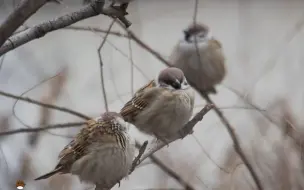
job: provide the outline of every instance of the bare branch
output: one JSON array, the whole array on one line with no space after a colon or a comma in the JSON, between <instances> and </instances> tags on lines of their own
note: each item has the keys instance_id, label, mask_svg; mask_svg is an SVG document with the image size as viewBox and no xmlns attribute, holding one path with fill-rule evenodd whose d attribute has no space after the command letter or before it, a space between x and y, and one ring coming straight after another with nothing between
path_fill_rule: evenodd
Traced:
<instances>
[{"instance_id":1,"label":"bare branch","mask_svg":"<svg viewBox=\"0 0 304 190\"><path fill-rule=\"evenodd\" d=\"M14 10L1 25L0 28L0 48L4 43L26 20L45 4L49 1L47 0L22 0Z\"/></svg>"},{"instance_id":2,"label":"bare branch","mask_svg":"<svg viewBox=\"0 0 304 190\"><path fill-rule=\"evenodd\" d=\"M50 104L56 101L58 98L66 81L67 68L64 68L62 72L60 72L58 76L51 81L50 86L50 92L48 92L46 96L42 98L42 102L44 102ZM40 107L40 112L41 114L39 120L39 126L45 126L49 124L50 123L51 115L51 110L46 108L47 107ZM37 146L36 145L38 141L40 133L32 133L29 138L29 143L31 147Z\"/></svg>"},{"instance_id":3,"label":"bare branch","mask_svg":"<svg viewBox=\"0 0 304 190\"><path fill-rule=\"evenodd\" d=\"M104 45L109 34L109 32L113 26L115 22L116 19L113 19L112 22L109 27L106 34L101 43L98 49L97 50L98 55L99 59L100 71L101 85L104 101L106 111L109 111L108 106L106 91L105 86L103 72L103 63L101 54L101 50Z\"/></svg>"},{"instance_id":4,"label":"bare branch","mask_svg":"<svg viewBox=\"0 0 304 190\"><path fill-rule=\"evenodd\" d=\"M5 56L4 54L1 58L0 63L0 72L1 72L4 62Z\"/></svg>"},{"instance_id":5,"label":"bare branch","mask_svg":"<svg viewBox=\"0 0 304 190\"><path fill-rule=\"evenodd\" d=\"M62 71L53 76L49 78L47 78L43 80L31 87L27 90L23 92L23 93L19 95L21 97L25 95L27 93L31 91L40 85L44 84L44 83L49 81L49 80L53 79L58 76L60 76L60 75ZM23 121L21 119L16 113L16 109L15 109L17 105L18 102L18 98L14 103L12 108L12 112L15 119L21 123L23 125L28 128L34 128L34 127L27 124ZM57 134L47 131L46 133L50 134L50 135L62 137L66 138L68 137L67 135L63 135Z\"/></svg>"},{"instance_id":6,"label":"bare branch","mask_svg":"<svg viewBox=\"0 0 304 190\"><path fill-rule=\"evenodd\" d=\"M85 122L72 122L68 123L60 124L49 125L41 127L33 128L22 128L15 130L8 131L4 132L1 132L0 135L1 136L11 135L21 133L30 133L43 131L51 129L66 128L74 127L84 125L87 123Z\"/></svg>"},{"instance_id":7,"label":"bare branch","mask_svg":"<svg viewBox=\"0 0 304 190\"><path fill-rule=\"evenodd\" d=\"M93 2L89 5L85 7L78 11L73 12L49 21L44 22L33 27L23 32L17 34L9 38L0 49L0 56L26 43L38 38L42 37L48 33L65 27L75 23L81 20L83 20L101 14L109 15L112 13L105 13L102 8L104 3L103 0L98 0ZM119 23L123 25L123 24L119 22ZM113 12L112 15L114 14Z\"/></svg>"},{"instance_id":8,"label":"bare branch","mask_svg":"<svg viewBox=\"0 0 304 190\"><path fill-rule=\"evenodd\" d=\"M139 149L139 152L137 157L133 160L132 166L129 172L130 175L135 169L138 164L138 163L140 160L140 159L144 153L148 144L148 141L146 141L140 146L136 141L136 145ZM137 146L138 144L139 146L139 147Z\"/></svg>"},{"instance_id":9,"label":"bare branch","mask_svg":"<svg viewBox=\"0 0 304 190\"><path fill-rule=\"evenodd\" d=\"M117 36L119 37L128 38L128 35L120 33L121 32L115 31L111 31L107 32L107 30L98 28L99 27L90 27L74 26L69 26L61 29L68 30L74 30L78 31L76 30L83 31L92 31L92 30L97 32L104 33L109 33L107 34Z\"/></svg>"},{"instance_id":10,"label":"bare branch","mask_svg":"<svg viewBox=\"0 0 304 190\"><path fill-rule=\"evenodd\" d=\"M123 24L119 23L118 23L127 33L127 35L139 45L143 48L145 49L153 55L163 63L170 67L171 65L169 61L162 57L164 56L161 55L157 52L151 48L141 40L133 33L135 32L133 32L124 26Z\"/></svg>"},{"instance_id":11,"label":"bare branch","mask_svg":"<svg viewBox=\"0 0 304 190\"><path fill-rule=\"evenodd\" d=\"M131 38L128 39L129 54L131 65L130 63L131 69L131 82L130 80L131 86L131 93L133 96L134 92L134 65L135 65L134 63L132 49Z\"/></svg>"},{"instance_id":12,"label":"bare branch","mask_svg":"<svg viewBox=\"0 0 304 190\"><path fill-rule=\"evenodd\" d=\"M0 95L3 96L14 99L16 99L30 103L35 104L41 106L47 107L48 108L57 110L71 114L79 117L86 120L92 119L91 118L83 114L72 110L67 108L54 105L40 102L36 100L31 99L26 97L22 97L15 95L2 91L0 91Z\"/></svg>"}]
</instances>

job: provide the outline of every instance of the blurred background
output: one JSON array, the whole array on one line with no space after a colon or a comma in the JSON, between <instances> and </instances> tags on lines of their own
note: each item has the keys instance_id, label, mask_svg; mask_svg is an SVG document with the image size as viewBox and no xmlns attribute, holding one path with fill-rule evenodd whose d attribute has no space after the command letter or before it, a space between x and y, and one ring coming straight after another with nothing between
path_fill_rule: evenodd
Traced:
<instances>
[{"instance_id":1,"label":"blurred background","mask_svg":"<svg viewBox=\"0 0 304 190\"><path fill-rule=\"evenodd\" d=\"M211 97L228 119L239 137L245 153L261 179L265 190L304 190L304 176L302 154L304 89L303 85L304 57L304 35L303 31L304 19L304 1L298 0L199 0L197 20L210 26L213 33L223 45L228 73L223 83L217 87L218 94ZM0 57L0 86L1 90L69 108L96 118L105 111L104 96L102 90L98 54L97 50L105 34L89 28L107 29L112 21L108 17L101 15L74 24L79 28L65 28L48 34L42 38L30 42ZM171 144L154 154L168 167L173 170L197 190L218 189L238 189L243 190L256 189L252 179L243 163L235 153L231 139L218 117L211 111L195 126L193 134ZM25 189L74 190L93 189L93 185L80 183L76 176L66 175L53 177L49 180L33 181L33 179L51 170L57 162L57 155L78 131L79 127L74 128L60 129L34 134L19 134L0 138L0 189L7 190L15 189L15 180L22 179L27 184ZM107 103L110 110L119 111L121 107L131 96L134 91L156 76L158 72L166 66L148 52L127 38L110 35L101 51ZM130 29L144 42L167 59L174 46L183 36L182 30L192 22L195 0L136 0L129 5L127 18L133 23ZM30 104L0 97L0 131L10 130L27 127L36 127L46 124L80 121L76 117ZM121 188L116 185L114 189L128 190L151 189L185 189L182 185L148 159L128 179L121 182ZM23 27L29 27L79 9L83 6L80 0L65 0L62 5L51 3L44 6L26 22ZM0 24L14 8L14 0L0 0ZM131 134L141 142L150 138L131 128ZM197 95L195 112L199 111L206 103ZM118 25L114 24L112 31L125 33ZM259 107L253 109L252 104Z\"/></svg>"}]
</instances>

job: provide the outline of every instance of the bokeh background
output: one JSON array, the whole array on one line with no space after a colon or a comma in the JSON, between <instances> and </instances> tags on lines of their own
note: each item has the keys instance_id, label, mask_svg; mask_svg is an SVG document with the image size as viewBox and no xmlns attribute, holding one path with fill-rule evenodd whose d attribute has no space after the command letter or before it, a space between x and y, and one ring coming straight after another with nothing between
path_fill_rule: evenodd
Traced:
<instances>
[{"instance_id":1,"label":"bokeh background","mask_svg":"<svg viewBox=\"0 0 304 190\"><path fill-rule=\"evenodd\" d=\"M303 131L303 87L304 35L303 31L304 19L304 1L298 0L199 0L197 20L210 26L214 35L221 41L227 60L228 74L222 84L217 87L218 94L211 97L229 120L241 140L241 144L263 183L265 190L291 189L296 190L304 189L304 180L301 156L301 142ZM30 42L0 57L0 89L12 93L62 106L96 117L106 110L101 86L100 71L97 49L106 34L87 29L92 26L107 30L112 20L101 15L74 24L88 30L61 29L48 34L42 38ZM246 168L235 154L230 136L215 114L211 112L194 128L194 134L173 143L156 153L158 158L198 190L217 189L256 189ZM92 185L80 183L76 177L68 175L57 176L49 180L33 181L34 178L52 169L57 161L57 155L78 131L79 127L39 133L39 135L21 134L0 138L0 189L6 190L15 189L15 181L22 178L27 184L25 189L76 190L93 189ZM166 66L148 52L127 38L110 35L101 52L104 64L103 68L107 101L110 110L117 111L131 96L132 92L154 78L158 72ZM193 21L194 0L136 0L129 5L128 18L133 24L130 29L143 41L166 58L168 58L174 46L183 36L182 30ZM79 118L57 111L48 110L20 101L13 107L16 101L5 97L0 97L0 131L39 126L44 123L55 123L79 121ZM114 189L128 190L133 189L184 189L181 185L147 159L144 164L118 186ZM83 6L80 0L65 0L63 5L49 3L43 7L27 21L23 27L29 27L79 9ZM1 0L0 23L13 9L13 0ZM131 134L140 141L153 138L143 135L132 127ZM197 112L205 103L197 94L196 103ZM125 32L116 23L111 31ZM260 107L261 111L251 107L246 101ZM273 121L266 120L265 115ZM245 100L239 96L244 94Z\"/></svg>"}]
</instances>

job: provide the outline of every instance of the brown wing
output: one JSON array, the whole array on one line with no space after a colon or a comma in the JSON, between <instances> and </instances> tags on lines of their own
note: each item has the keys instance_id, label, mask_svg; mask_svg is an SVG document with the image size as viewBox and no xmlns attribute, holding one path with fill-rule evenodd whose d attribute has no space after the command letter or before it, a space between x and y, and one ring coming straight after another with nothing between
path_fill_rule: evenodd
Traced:
<instances>
[{"instance_id":1,"label":"brown wing","mask_svg":"<svg viewBox=\"0 0 304 190\"><path fill-rule=\"evenodd\" d=\"M150 101L151 96L149 96L146 92L156 87L156 84L154 80L152 80L146 85L139 89L135 94L130 101L128 101L120 111L120 113L123 117L125 121L133 123L132 122L134 121L134 117L143 110L147 107Z\"/></svg>"},{"instance_id":2,"label":"brown wing","mask_svg":"<svg viewBox=\"0 0 304 190\"><path fill-rule=\"evenodd\" d=\"M84 155L85 155L88 149L87 149L90 143L92 143L93 139L93 135L96 136L97 131L101 135L106 132L105 127L97 127L105 124L106 123L93 120L88 120L87 125L83 128L81 130L73 140L67 145L64 148L60 153L58 157L59 161L58 165L55 168L60 167L64 165L65 166L70 167L75 161L79 159Z\"/></svg>"}]
</instances>

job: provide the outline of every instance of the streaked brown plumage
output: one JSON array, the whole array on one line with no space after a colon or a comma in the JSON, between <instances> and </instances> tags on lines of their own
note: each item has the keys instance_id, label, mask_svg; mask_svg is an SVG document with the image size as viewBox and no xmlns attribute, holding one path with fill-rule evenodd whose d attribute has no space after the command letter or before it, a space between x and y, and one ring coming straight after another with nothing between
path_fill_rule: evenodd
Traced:
<instances>
[{"instance_id":1,"label":"streaked brown plumage","mask_svg":"<svg viewBox=\"0 0 304 190\"><path fill-rule=\"evenodd\" d=\"M196 24L191 24L184 32L184 39L180 40L174 48L170 58L171 63L176 67L180 68L184 73L187 79L191 85L195 84L195 86L201 91L209 93L216 93L215 86L222 82L226 74L225 59L221 43L213 37L210 30L208 26L201 23ZM197 51L195 43L195 37L197 42L197 46L199 51Z\"/></svg>"},{"instance_id":2,"label":"streaked brown plumage","mask_svg":"<svg viewBox=\"0 0 304 190\"><path fill-rule=\"evenodd\" d=\"M77 135L60 153L58 157L59 161L54 170L42 176L35 179L36 180L45 179L57 173L62 174L70 173L78 176L81 181L90 182L96 184L96 189L108 189L121 179L127 176L132 163L135 152L134 142L128 134L128 130L125 122L120 114L113 112L106 112L100 117L93 120L89 120L86 125Z\"/></svg>"},{"instance_id":3,"label":"streaked brown plumage","mask_svg":"<svg viewBox=\"0 0 304 190\"><path fill-rule=\"evenodd\" d=\"M194 91L188 84L182 71L177 68L172 67L162 70L156 79L151 81L146 85L138 90L130 101L127 102L121 110L120 113L126 121L136 126L140 131L150 135L154 135L159 139L166 142L171 136L176 134L190 118L193 112L194 100Z\"/></svg>"}]
</instances>

